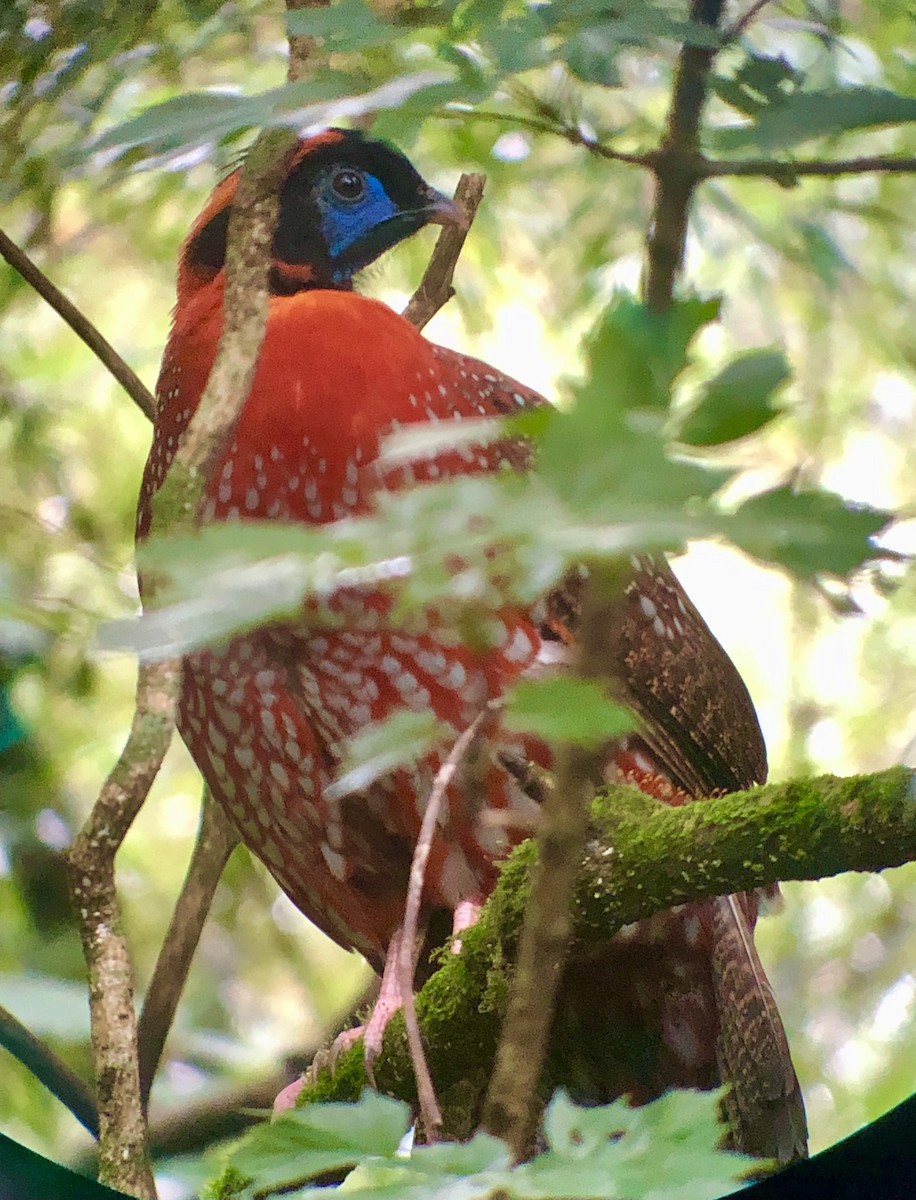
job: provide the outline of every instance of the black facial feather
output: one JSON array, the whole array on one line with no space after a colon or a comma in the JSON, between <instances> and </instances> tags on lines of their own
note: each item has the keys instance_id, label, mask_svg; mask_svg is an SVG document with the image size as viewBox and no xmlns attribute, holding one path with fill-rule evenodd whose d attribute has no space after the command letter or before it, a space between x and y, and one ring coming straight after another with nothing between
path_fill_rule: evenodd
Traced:
<instances>
[{"instance_id":1,"label":"black facial feather","mask_svg":"<svg viewBox=\"0 0 916 1200\"><path fill-rule=\"evenodd\" d=\"M351 167L377 178L396 207L406 211L419 209L430 201L431 190L406 157L385 143L367 137L360 131L334 130L341 135L339 140L318 146L303 157L284 182L272 252L275 263L270 276L270 290L276 294L289 294L310 286L350 287L349 282L332 278L333 266L320 226L320 214L314 199L314 190L320 177L332 167ZM217 272L225 265L230 206L212 217L187 247L186 258L189 266ZM282 264L311 267L311 279L297 277L296 272L284 272Z\"/></svg>"}]
</instances>

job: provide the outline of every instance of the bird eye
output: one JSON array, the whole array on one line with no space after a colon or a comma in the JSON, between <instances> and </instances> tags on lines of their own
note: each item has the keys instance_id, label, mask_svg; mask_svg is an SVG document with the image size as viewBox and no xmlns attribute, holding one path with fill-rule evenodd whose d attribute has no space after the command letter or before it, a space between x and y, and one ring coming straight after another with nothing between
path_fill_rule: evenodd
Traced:
<instances>
[{"instance_id":1,"label":"bird eye","mask_svg":"<svg viewBox=\"0 0 916 1200\"><path fill-rule=\"evenodd\" d=\"M340 199L351 202L361 199L365 190L365 179L361 172L347 168L342 168L334 172L331 179L331 185L334 192Z\"/></svg>"}]
</instances>

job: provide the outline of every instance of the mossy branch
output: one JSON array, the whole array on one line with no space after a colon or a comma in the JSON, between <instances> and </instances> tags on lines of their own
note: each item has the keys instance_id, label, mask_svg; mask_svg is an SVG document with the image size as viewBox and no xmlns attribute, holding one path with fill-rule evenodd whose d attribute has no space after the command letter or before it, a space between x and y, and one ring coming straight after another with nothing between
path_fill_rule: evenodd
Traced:
<instances>
[{"instance_id":1,"label":"mossy branch","mask_svg":"<svg viewBox=\"0 0 916 1200\"><path fill-rule=\"evenodd\" d=\"M621 927L669 907L702 898L763 887L778 881L819 879L848 871L878 871L916 859L916 772L902 767L871 775L842 778L832 776L775 784L672 808L628 786L611 787L593 802L591 833L577 883L573 954L608 941ZM477 926L463 933L461 955L444 954L443 964L418 995L417 1008L448 1136L467 1136L475 1126L490 1074L508 989L507 968L512 961L528 897L537 844L529 840L513 851ZM374 1068L379 1088L408 1102L414 1099L413 1080L401 1016L391 1021ZM300 1101L355 1099L365 1086L360 1042L303 1091Z\"/></svg>"}]
</instances>

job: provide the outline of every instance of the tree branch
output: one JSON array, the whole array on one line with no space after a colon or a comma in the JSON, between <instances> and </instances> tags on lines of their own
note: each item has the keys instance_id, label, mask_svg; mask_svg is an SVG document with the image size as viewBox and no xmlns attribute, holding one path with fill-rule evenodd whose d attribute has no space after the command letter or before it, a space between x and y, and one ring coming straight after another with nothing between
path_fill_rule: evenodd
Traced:
<instances>
[{"instance_id":1,"label":"tree branch","mask_svg":"<svg viewBox=\"0 0 916 1200\"><path fill-rule=\"evenodd\" d=\"M89 1088L54 1051L19 1021L15 1015L0 1005L0 1044L26 1067L56 1098L60 1100L92 1135L98 1137L98 1118L95 1100Z\"/></svg>"},{"instance_id":2,"label":"tree branch","mask_svg":"<svg viewBox=\"0 0 916 1200\"><path fill-rule=\"evenodd\" d=\"M0 229L0 254L45 301L54 309L104 365L148 419L153 420L155 415L155 399L136 374L92 323L47 277L41 269Z\"/></svg>"},{"instance_id":3,"label":"tree branch","mask_svg":"<svg viewBox=\"0 0 916 1200\"><path fill-rule=\"evenodd\" d=\"M490 1133L507 1141L518 1161L530 1152L540 1113L537 1095L558 991L572 935L571 899L586 840L590 805L596 781L601 778L606 748L565 745L558 750L555 786L542 804L537 863L523 922L517 968L484 1109L483 1126ZM584 588L575 667L586 679L611 678L614 666L608 648L605 600L618 594L625 584L619 565L594 566Z\"/></svg>"},{"instance_id":4,"label":"tree branch","mask_svg":"<svg viewBox=\"0 0 916 1200\"><path fill-rule=\"evenodd\" d=\"M700 178L728 177L741 178L757 177L768 178L784 186L791 186L801 177L823 177L828 178L867 173L916 173L916 157L888 155L884 156L869 156L840 160L819 160L780 161L765 159L750 159L733 161L714 160L699 156L696 161L696 169Z\"/></svg>"},{"instance_id":5,"label":"tree branch","mask_svg":"<svg viewBox=\"0 0 916 1200\"><path fill-rule=\"evenodd\" d=\"M724 31L725 41L736 41L751 25L762 10L769 4L772 0L755 0L746 12Z\"/></svg>"},{"instance_id":6,"label":"tree branch","mask_svg":"<svg viewBox=\"0 0 916 1200\"><path fill-rule=\"evenodd\" d=\"M174 660L140 665L134 717L125 748L104 785L88 819L69 852L68 862L72 895L89 975L91 1036L98 1095L100 1154L99 1181L142 1197L155 1197L155 1187L146 1147L146 1124L140 1100L137 1066L133 973L115 891L114 858L157 774L173 733L178 670Z\"/></svg>"},{"instance_id":7,"label":"tree branch","mask_svg":"<svg viewBox=\"0 0 916 1200\"><path fill-rule=\"evenodd\" d=\"M419 285L404 310L402 315L420 331L455 293L452 284L455 267L482 198L487 176L480 174L461 174L453 199L465 216L464 226L448 225L441 230L432 256Z\"/></svg>"},{"instance_id":8,"label":"tree branch","mask_svg":"<svg viewBox=\"0 0 916 1200\"><path fill-rule=\"evenodd\" d=\"M877 871L916 859L916 773L902 766L873 775L844 778L831 776L771 785L672 808L626 785L606 789L592 804L590 835L576 883L573 954L607 943L621 927L672 906L712 896L751 890L784 880L813 880L849 871ZM528 841L513 851L477 924L462 934L462 953L444 957L441 969L429 980L417 998L417 1009L443 1113L446 1136L467 1136L476 1125L506 1004L506 974L514 957L531 889L531 875L537 856L536 842ZM415 1099L402 1017L393 1018L373 1067L381 1089L411 1102ZM333 1073L325 1072L304 1091L300 1101L356 1099L364 1083L360 1043L339 1057ZM552 1086L564 1082L560 1054L547 1065Z\"/></svg>"},{"instance_id":9,"label":"tree branch","mask_svg":"<svg viewBox=\"0 0 916 1200\"><path fill-rule=\"evenodd\" d=\"M797 178L816 177L826 178L869 173L916 173L916 157L901 155L877 155L835 160L824 159L779 160L766 158L738 160L711 159L698 152L686 158L689 170L699 182L708 178L768 178L783 186L791 186ZM514 113L474 111L472 117L556 135L600 158L657 172L666 163L666 151L658 149L626 153L608 145L579 127L556 121ZM466 114L447 114L454 119L464 118Z\"/></svg>"},{"instance_id":10,"label":"tree branch","mask_svg":"<svg viewBox=\"0 0 916 1200\"><path fill-rule=\"evenodd\" d=\"M114 883L114 857L155 776L171 734L180 675L177 663L141 664L135 715L128 743L70 854L72 887L89 974L93 1053L99 1093L100 1143L100 1180L139 1196L152 1197L156 1194L146 1148L146 1124L140 1089L136 1022L133 1006L133 974L123 934ZM278 205L279 184L294 136L287 132L273 132L260 136L246 160L230 219L224 304L224 327L214 365L199 405L153 505L153 528L156 534L194 528L210 466L232 430L248 392L266 323L269 253ZM155 597L155 579L147 590Z\"/></svg>"},{"instance_id":11,"label":"tree branch","mask_svg":"<svg viewBox=\"0 0 916 1200\"><path fill-rule=\"evenodd\" d=\"M139 1069L142 1103L147 1104L154 1077L220 877L232 852L239 842L238 834L229 825L219 806L205 787L202 806L200 827L185 879L147 991L138 1027Z\"/></svg>"},{"instance_id":12,"label":"tree branch","mask_svg":"<svg viewBox=\"0 0 916 1200\"><path fill-rule=\"evenodd\" d=\"M268 262L288 153L295 143L295 135L287 130L272 130L260 135L247 155L230 214L223 311L223 329L215 362L197 409L163 483L153 500L153 528L156 535L195 529L200 500L211 469L233 429L250 388L266 325L268 302Z\"/></svg>"},{"instance_id":13,"label":"tree branch","mask_svg":"<svg viewBox=\"0 0 916 1200\"><path fill-rule=\"evenodd\" d=\"M685 44L680 51L674 77L674 88L664 138L655 158L656 195L648 241L648 269L645 289L648 306L656 312L664 311L671 303L675 279L683 263L690 203L698 180L695 161L699 148L699 128L708 88L708 76L715 54L714 49ZM725 0L691 0L690 20L714 29L719 25Z\"/></svg>"}]
</instances>

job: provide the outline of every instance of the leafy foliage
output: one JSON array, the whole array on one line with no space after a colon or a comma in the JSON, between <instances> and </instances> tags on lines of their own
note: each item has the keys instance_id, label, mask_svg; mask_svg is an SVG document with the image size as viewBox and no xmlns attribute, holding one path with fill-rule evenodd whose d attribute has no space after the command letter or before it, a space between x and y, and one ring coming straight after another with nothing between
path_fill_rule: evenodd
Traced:
<instances>
[{"instance_id":1,"label":"leafy foliage","mask_svg":"<svg viewBox=\"0 0 916 1200\"><path fill-rule=\"evenodd\" d=\"M514 687L507 697L506 722L508 727L530 731L552 742L571 742L582 745L599 745L614 737L618 737L634 728L633 718L626 709L610 700L601 686L592 681L565 676L536 681L523 680Z\"/></svg>"},{"instance_id":2,"label":"leafy foliage","mask_svg":"<svg viewBox=\"0 0 916 1200\"><path fill-rule=\"evenodd\" d=\"M484 1200L497 1194L513 1200L546 1200L561 1195L572 1200L600 1200L625 1196L630 1200L712 1200L738 1183L753 1161L719 1150L718 1093L672 1092L643 1108L632 1108L622 1101L605 1107L583 1108L558 1091L546 1109L543 1128L545 1149L528 1162L514 1167L506 1145L480 1132L465 1144L442 1143L402 1150L412 1120L407 1105L367 1092L358 1103L304 1106L252 1131L228 1154L229 1188L216 1184L211 1191L214 1198L247 1200L280 1192L300 1200L316 1200L327 1195L326 1187L296 1188L300 1184L346 1167L354 1168L340 1186L341 1193L371 1200Z\"/></svg>"},{"instance_id":3,"label":"leafy foliage","mask_svg":"<svg viewBox=\"0 0 916 1200\"><path fill-rule=\"evenodd\" d=\"M293 18L324 38L330 59L300 93L279 88L284 17L274 0L174 0L112 7L101 24L96 0L37 6L18 0L0 7L0 185L7 226L150 381L154 378L173 297L174 256L189 220L256 120L289 120L299 106L318 105L342 121L378 89L430 71L444 77L378 114L374 129L401 142L428 174L478 166L489 173L488 194L460 267L457 298L432 336L453 339L555 396L558 375L583 372L579 346L621 286L633 289L648 216L645 176L566 143L580 135L624 152L655 146L663 121L676 41L710 36L684 22L683 3L525 3L337 4ZM443 572L436 532L470 539L464 516L497 505L500 528L518 539L512 586L525 596L550 585L567 561L641 545L671 545L711 532L774 564L786 559L801 583L782 583L708 547L686 560L691 590L739 660L764 717L774 772L871 769L901 755L912 736L914 580L869 558L885 509L912 507L915 334L911 318L911 179L871 176L778 189L754 180L711 181L698 189L688 275L703 294L723 294L722 325L700 329L678 373L638 384L639 350L614 329L607 362L593 361L587 378L627 391L615 445L602 459L584 414L577 429L541 419L543 474L521 489L422 490L401 512L424 529L403 603L423 604L453 588L462 607L485 606L492 579ZM80 953L61 881L59 850L82 819L130 720L131 664L95 654L98 625L135 609L129 574L132 509L149 431L101 371L10 270L0 270L0 615L31 631L27 660L0 644L2 695L18 740L0 758L0 971L82 981ZM913 993L906 931L913 874L903 871L868 881L845 879L791 894L787 919L761 929L805 1086L816 1140L832 1140L912 1090ZM913 154L911 19L905 8L864 0L852 25L804 0L790 0L784 11L767 10L719 55L703 147L732 155ZM216 1097L224 1080L265 1072L292 1037L312 1038L358 986L355 964L293 918L240 854L229 865L173 1040L158 1094L179 1102L190 1085ZM378 562L351 530L325 530L326 542L259 559L252 545L266 531L241 527L204 532L183 585L174 547L166 547L177 595L196 602L185 625L131 634L153 653L213 637L205 611L224 582L248 623L295 610L301 590L329 588L342 571ZM197 781L177 755L120 861L128 928L143 980L148 977L196 820ZM736 350L782 345L794 371L778 400L781 417L709 454L719 474L662 437L677 434L684 396L705 397ZM73 1128L16 1062L8 1063L1 1119L60 1156L76 1147ZM820 572L844 575L868 614L840 623L805 584ZM427 248L418 242L367 284L394 302L417 280ZM726 433L744 402L744 384L702 411ZM118 139L135 120L156 122L156 144ZM751 501L719 511L719 489L728 482ZM58 1047L85 1072L87 1042ZM211 586L194 595L206 553ZM263 598L286 579L279 610ZM8 997L29 1020L28 994ZM849 500L812 490L827 483ZM224 611L221 635L238 627Z\"/></svg>"},{"instance_id":4,"label":"leafy foliage","mask_svg":"<svg viewBox=\"0 0 916 1200\"><path fill-rule=\"evenodd\" d=\"M376 515L315 529L231 524L204 531L200 537L144 548L141 561L171 577L165 607L141 618L137 634L121 624L121 641L151 655L171 654L298 611L304 597L325 598L338 587L356 585L393 591L405 616L434 602L463 627L498 604L531 602L580 561L595 562L655 546L675 546L683 538L721 532L757 556L808 578L825 572L843 576L881 554L872 539L889 521L891 514L849 505L827 492L798 493L786 486L753 497L732 514L718 508L715 495L734 473L669 453L664 436L676 381L689 364L690 342L719 313L718 301L684 300L660 316L628 297L618 295L607 308L586 345L586 380L575 388L570 409L541 415L531 434L538 466L530 481L513 475L447 481L381 497ZM699 404L678 428L679 439L705 445L754 432L771 414L769 396L788 374L783 356L761 351L735 360L707 384ZM589 722L587 703L573 707L570 719ZM428 451L438 433L405 442Z\"/></svg>"},{"instance_id":5,"label":"leafy foliage","mask_svg":"<svg viewBox=\"0 0 916 1200\"><path fill-rule=\"evenodd\" d=\"M732 441L755 433L777 415L772 400L773 394L789 380L791 373L786 357L780 351L764 350L742 354L730 362L705 384L703 391L677 428L678 440L692 446L710 446Z\"/></svg>"}]
</instances>

